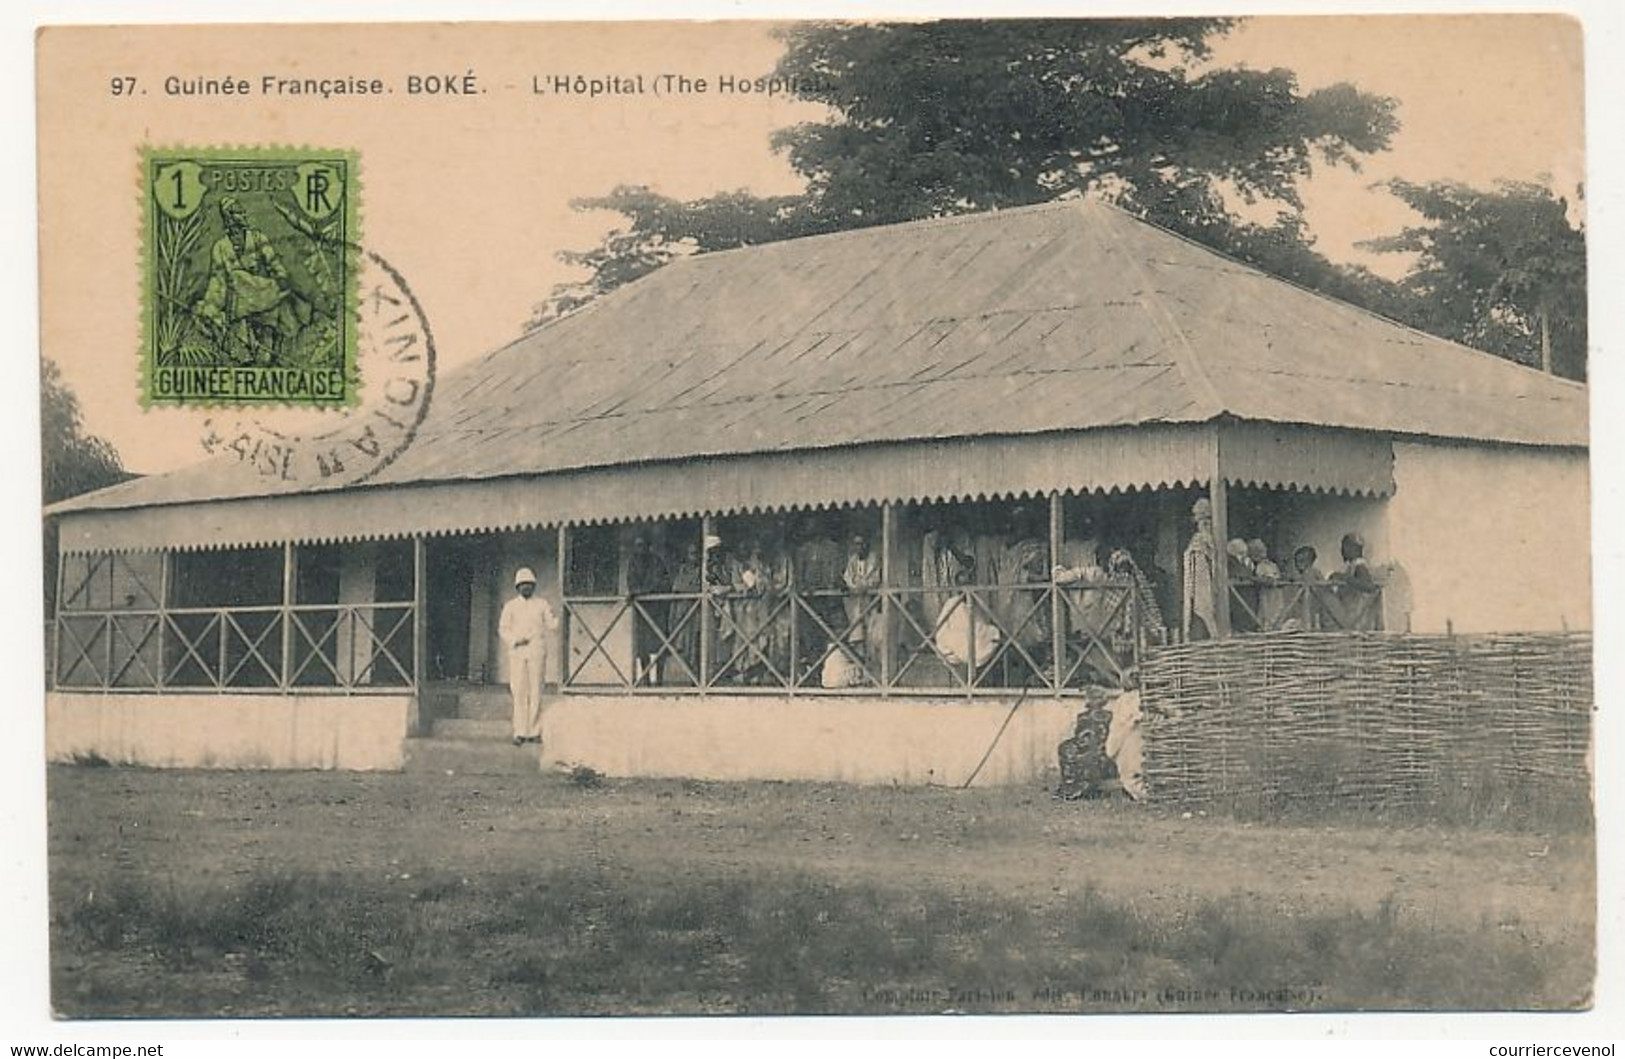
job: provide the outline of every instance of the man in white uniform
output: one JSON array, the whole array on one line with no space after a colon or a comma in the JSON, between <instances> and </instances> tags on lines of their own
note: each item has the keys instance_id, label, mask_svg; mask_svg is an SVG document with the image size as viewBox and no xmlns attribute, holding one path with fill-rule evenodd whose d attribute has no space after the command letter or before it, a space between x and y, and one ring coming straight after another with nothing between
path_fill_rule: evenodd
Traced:
<instances>
[{"instance_id":1,"label":"man in white uniform","mask_svg":"<svg viewBox=\"0 0 1625 1059\"><path fill-rule=\"evenodd\" d=\"M541 742L542 690L546 667L548 641L558 628L558 620L548 602L535 594L536 578L530 568L521 568L515 575L516 596L505 604L499 620L499 635L508 650L510 688L513 696L512 721L514 745Z\"/></svg>"}]
</instances>

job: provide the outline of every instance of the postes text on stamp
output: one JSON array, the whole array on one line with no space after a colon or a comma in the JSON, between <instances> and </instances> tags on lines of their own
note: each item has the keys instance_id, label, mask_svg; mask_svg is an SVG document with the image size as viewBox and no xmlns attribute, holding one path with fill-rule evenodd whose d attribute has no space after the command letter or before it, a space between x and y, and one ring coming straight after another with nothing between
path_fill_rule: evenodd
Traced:
<instances>
[{"instance_id":1,"label":"postes text on stamp","mask_svg":"<svg viewBox=\"0 0 1625 1059\"><path fill-rule=\"evenodd\" d=\"M182 148L144 150L142 402L146 405L340 407L357 402L356 327L358 218L357 155L348 151L286 148Z\"/></svg>"}]
</instances>

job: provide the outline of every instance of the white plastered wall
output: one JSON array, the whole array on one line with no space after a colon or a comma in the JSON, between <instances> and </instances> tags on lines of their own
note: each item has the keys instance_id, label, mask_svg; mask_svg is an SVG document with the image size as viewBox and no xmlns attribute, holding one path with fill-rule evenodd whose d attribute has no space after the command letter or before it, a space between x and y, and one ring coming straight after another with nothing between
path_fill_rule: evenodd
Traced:
<instances>
[{"instance_id":1,"label":"white plastered wall","mask_svg":"<svg viewBox=\"0 0 1625 1059\"><path fill-rule=\"evenodd\" d=\"M1581 450L1396 441L1394 445L1396 491L1388 504L1386 546L1373 560L1398 559L1409 579L1413 606L1411 628L1418 632L1550 631L1591 628L1588 453Z\"/></svg>"},{"instance_id":2,"label":"white plastered wall","mask_svg":"<svg viewBox=\"0 0 1625 1059\"><path fill-rule=\"evenodd\" d=\"M222 692L158 694L60 692L46 694L47 760L61 762L94 755L110 762L162 767L221 768L396 770L402 768L402 742L407 733L414 698L410 694L324 695L314 694L286 695Z\"/></svg>"},{"instance_id":3,"label":"white plastered wall","mask_svg":"<svg viewBox=\"0 0 1625 1059\"><path fill-rule=\"evenodd\" d=\"M613 776L672 777L725 781L771 779L907 785L1051 785L1057 768L1057 745L1071 734L1081 702L1073 699L860 697L563 695L549 702L544 713L543 763L555 767L586 765Z\"/></svg>"}]
</instances>

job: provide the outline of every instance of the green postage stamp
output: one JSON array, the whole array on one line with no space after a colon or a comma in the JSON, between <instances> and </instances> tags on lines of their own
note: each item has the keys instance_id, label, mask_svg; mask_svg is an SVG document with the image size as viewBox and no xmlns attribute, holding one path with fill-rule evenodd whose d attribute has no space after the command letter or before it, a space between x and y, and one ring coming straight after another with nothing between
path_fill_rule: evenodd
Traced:
<instances>
[{"instance_id":1,"label":"green postage stamp","mask_svg":"<svg viewBox=\"0 0 1625 1059\"><path fill-rule=\"evenodd\" d=\"M357 403L356 318L358 250L357 155L347 151L282 148L144 149L142 401L144 405L338 407Z\"/></svg>"}]
</instances>

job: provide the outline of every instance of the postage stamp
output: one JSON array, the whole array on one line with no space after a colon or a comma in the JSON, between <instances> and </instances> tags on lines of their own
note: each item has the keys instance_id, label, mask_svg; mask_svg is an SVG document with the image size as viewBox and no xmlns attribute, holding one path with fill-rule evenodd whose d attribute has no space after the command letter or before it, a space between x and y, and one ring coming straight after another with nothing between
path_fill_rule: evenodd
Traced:
<instances>
[{"instance_id":1,"label":"postage stamp","mask_svg":"<svg viewBox=\"0 0 1625 1059\"><path fill-rule=\"evenodd\" d=\"M267 406L341 407L357 403L357 373L358 159L354 152L321 148L209 148L143 149L143 333L141 397L144 406Z\"/></svg>"}]
</instances>

